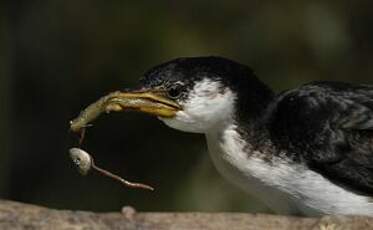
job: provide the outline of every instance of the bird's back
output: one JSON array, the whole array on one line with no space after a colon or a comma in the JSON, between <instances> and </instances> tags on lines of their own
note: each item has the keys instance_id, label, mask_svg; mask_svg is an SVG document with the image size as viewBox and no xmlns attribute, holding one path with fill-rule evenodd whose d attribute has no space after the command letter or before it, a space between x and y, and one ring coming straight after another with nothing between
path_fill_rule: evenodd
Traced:
<instances>
[{"instance_id":1,"label":"bird's back","mask_svg":"<svg viewBox=\"0 0 373 230\"><path fill-rule=\"evenodd\" d=\"M294 161L302 162L332 182L358 194L373 195L373 86L365 85L355 85L337 82L316 82L307 84L279 95L271 112L268 124L271 136L274 142L280 149L284 149Z\"/></svg>"}]
</instances>

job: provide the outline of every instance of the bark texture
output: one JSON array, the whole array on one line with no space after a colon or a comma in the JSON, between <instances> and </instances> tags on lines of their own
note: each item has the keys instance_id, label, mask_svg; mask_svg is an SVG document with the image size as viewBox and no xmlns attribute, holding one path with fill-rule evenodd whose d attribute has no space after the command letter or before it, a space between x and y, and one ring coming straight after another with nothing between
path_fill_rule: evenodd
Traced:
<instances>
[{"instance_id":1,"label":"bark texture","mask_svg":"<svg viewBox=\"0 0 373 230\"><path fill-rule=\"evenodd\" d=\"M215 230L226 229L230 230L241 229L249 230L256 229L274 229L278 230L309 229L331 230L350 229L373 229L373 218L352 216L327 216L319 218L304 218L259 214L233 213L137 213L132 207L127 207L118 213L97 213L82 211L58 210L50 209L43 207L10 201L0 200L0 229L5 230L10 229L14 230L23 229L49 229L64 229L75 230L98 229L102 230L113 229L144 230L159 229L163 230L174 229L183 230L198 229Z\"/></svg>"}]
</instances>

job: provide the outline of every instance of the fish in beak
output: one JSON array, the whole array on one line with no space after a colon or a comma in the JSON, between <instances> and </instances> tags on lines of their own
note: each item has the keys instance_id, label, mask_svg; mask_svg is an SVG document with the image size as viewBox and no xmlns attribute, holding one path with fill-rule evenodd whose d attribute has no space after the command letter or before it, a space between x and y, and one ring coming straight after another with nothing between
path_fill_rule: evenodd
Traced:
<instances>
[{"instance_id":1,"label":"fish in beak","mask_svg":"<svg viewBox=\"0 0 373 230\"><path fill-rule=\"evenodd\" d=\"M136 91L123 92L117 91L100 98L100 99L83 110L78 117L70 121L70 130L74 132L80 132L102 113L106 112L107 113L113 111L117 112L130 110L137 111L160 117L169 118L173 118L180 109L181 111L181 106L171 99L167 97L165 93L159 90L134 90Z\"/></svg>"}]
</instances>

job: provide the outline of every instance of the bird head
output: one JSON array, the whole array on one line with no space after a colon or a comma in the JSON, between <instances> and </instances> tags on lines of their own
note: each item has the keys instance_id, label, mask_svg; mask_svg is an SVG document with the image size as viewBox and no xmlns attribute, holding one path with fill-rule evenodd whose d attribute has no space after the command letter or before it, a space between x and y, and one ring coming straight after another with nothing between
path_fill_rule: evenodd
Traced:
<instances>
[{"instance_id":1,"label":"bird head","mask_svg":"<svg viewBox=\"0 0 373 230\"><path fill-rule=\"evenodd\" d=\"M205 133L221 127L238 119L248 119L258 116L272 96L272 91L256 78L250 68L230 60L218 57L190 57L188 58L178 58L154 67L145 73L143 77L140 81L140 89L135 91L135 96L140 98L144 96L150 98L152 102L165 105L161 109L157 109L157 106L152 106L152 109L141 108L137 108L137 110L149 113L155 115L167 125L171 127L182 131L198 133Z\"/></svg>"}]
</instances>

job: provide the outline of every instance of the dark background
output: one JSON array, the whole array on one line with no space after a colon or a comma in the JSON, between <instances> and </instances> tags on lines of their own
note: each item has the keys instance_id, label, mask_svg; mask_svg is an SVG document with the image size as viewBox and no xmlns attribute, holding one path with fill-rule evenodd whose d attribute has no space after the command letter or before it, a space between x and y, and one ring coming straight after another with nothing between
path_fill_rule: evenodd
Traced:
<instances>
[{"instance_id":1,"label":"dark background","mask_svg":"<svg viewBox=\"0 0 373 230\"><path fill-rule=\"evenodd\" d=\"M124 205L132 205L139 210L150 211L268 211L265 207L233 187L218 175L207 156L204 136L179 132L166 127L158 120L142 114L124 113L101 117L88 132L84 147L95 157L98 164L130 179L146 182L157 187L155 192L124 189L121 185L97 175L82 177L77 173L68 157L68 149L76 143L76 138L68 132L68 121L78 114L81 109L101 96L114 90L135 86L142 73L152 66L179 56L221 55L251 66L262 80L273 87L276 92L314 80L333 80L373 84L373 1L279 1L275 2L257 1L116 1L82 0L78 1L56 0L45 1L16 0L1 4L0 29L0 197L57 208L101 211L118 210Z\"/></svg>"}]
</instances>

